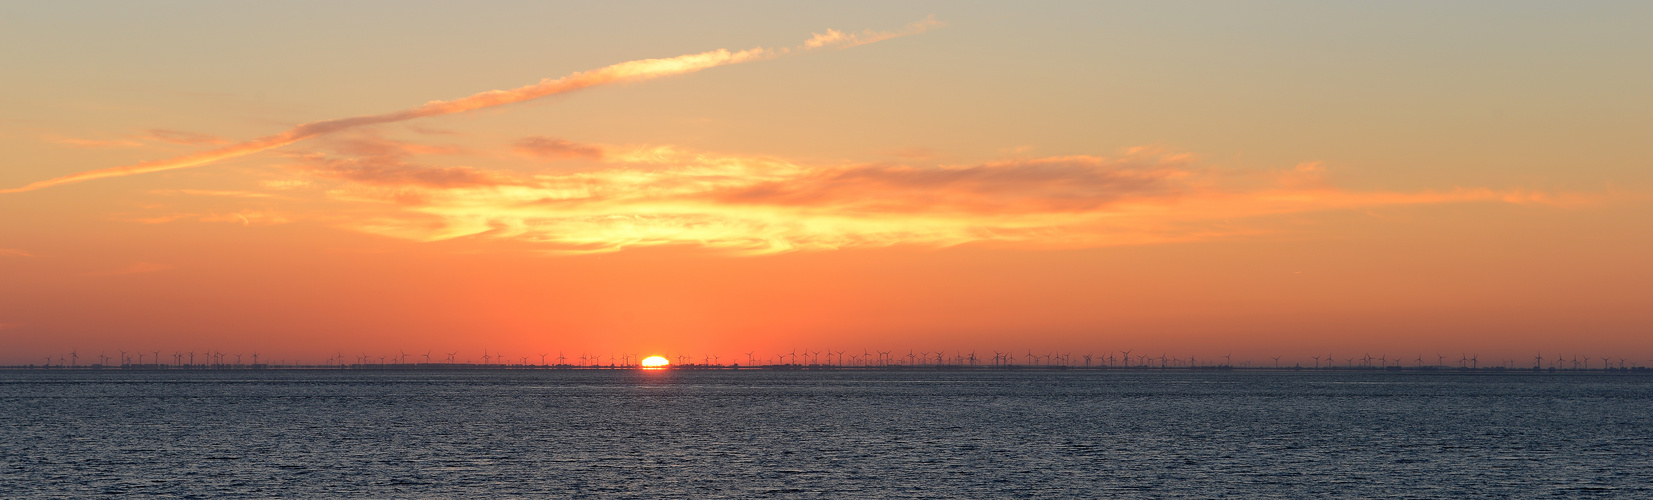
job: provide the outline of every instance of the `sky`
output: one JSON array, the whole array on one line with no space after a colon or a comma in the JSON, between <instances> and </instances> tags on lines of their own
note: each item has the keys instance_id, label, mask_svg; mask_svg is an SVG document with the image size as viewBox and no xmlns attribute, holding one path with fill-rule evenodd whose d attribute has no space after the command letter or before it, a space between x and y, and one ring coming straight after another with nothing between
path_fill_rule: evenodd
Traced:
<instances>
[{"instance_id":1,"label":"sky","mask_svg":"<svg viewBox=\"0 0 1653 500\"><path fill-rule=\"evenodd\" d=\"M83 364L127 353L226 352L294 362L405 354L467 360L660 354L741 362L798 351L895 352L1138 353L1264 364L1375 357L1531 365L1535 355L1653 362L1653 93L1653 7L1643 2L1107 2L561 3L539 2L156 2L0 3L0 327L0 364L29 364L75 352Z\"/></svg>"}]
</instances>

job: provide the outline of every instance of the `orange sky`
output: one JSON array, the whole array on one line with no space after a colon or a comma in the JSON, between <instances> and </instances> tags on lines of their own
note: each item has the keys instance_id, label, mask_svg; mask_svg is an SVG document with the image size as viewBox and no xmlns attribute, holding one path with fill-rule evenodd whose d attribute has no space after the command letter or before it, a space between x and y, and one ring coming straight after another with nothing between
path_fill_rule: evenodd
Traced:
<instances>
[{"instance_id":1,"label":"orange sky","mask_svg":"<svg viewBox=\"0 0 1653 500\"><path fill-rule=\"evenodd\" d=\"M935 5L822 12L785 18L597 9L583 13L593 26L539 32L504 15L456 20L450 40L475 50L428 45L417 30L325 20L279 23L304 12L211 9L74 17L45 6L22 8L4 28L46 50L6 49L0 62L25 71L2 86L0 142L10 154L0 187L0 363L36 363L47 355L220 350L316 363L335 355L455 352L458 360L592 354L720 355L725 361L802 350L1120 352L1311 363L1311 356L1481 354L1483 362L1548 354L1653 358L1648 146L1649 74L1614 36L1648 38L1621 19L1647 13L1592 10L1477 12L1410 5L1292 13L1313 28L1292 36L1273 31L1285 12L1201 13L1185 18L1150 8L1051 4L1023 9ZM101 54L89 40L162 28L185 30ZM441 26L452 14L427 5L408 12L411 26ZM723 27L716 36L666 29L713 18ZM1406 37L1368 25L1377 14L1412 29ZM255 66L218 57L220 49L266 56ZM288 29L329 43L274 44ZM1527 29L1557 15L1577 21L1575 28ZM656 26L646 36L600 30L615 25ZM1523 51L1552 40L1551 53Z\"/></svg>"}]
</instances>

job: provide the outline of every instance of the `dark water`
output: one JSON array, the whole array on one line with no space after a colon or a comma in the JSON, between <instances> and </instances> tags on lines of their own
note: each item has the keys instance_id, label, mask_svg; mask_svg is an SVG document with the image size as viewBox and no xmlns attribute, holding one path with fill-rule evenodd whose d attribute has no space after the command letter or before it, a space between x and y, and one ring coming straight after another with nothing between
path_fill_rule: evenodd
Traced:
<instances>
[{"instance_id":1,"label":"dark water","mask_svg":"<svg viewBox=\"0 0 1653 500\"><path fill-rule=\"evenodd\" d=\"M214 497L864 497L1294 497L1591 496L1653 498L1653 377L1604 374L1534 374L1026 372L417 372L275 371L211 372L58 372L18 370L0 374L0 497L135 495Z\"/></svg>"}]
</instances>

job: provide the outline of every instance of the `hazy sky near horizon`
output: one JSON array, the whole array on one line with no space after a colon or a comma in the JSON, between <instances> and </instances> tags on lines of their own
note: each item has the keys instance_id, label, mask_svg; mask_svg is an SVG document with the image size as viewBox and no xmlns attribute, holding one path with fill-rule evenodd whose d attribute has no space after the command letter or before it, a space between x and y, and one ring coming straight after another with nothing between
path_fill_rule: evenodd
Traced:
<instances>
[{"instance_id":1,"label":"hazy sky near horizon","mask_svg":"<svg viewBox=\"0 0 1653 500\"><path fill-rule=\"evenodd\" d=\"M1311 356L1478 354L1530 361L1535 353L1653 359L1653 66L1653 6L1639 2L1314 2L768 3L318 2L13 2L0 5L0 191L0 250L0 363L37 363L48 355L217 349L318 362L336 353L459 352L461 361L500 351L513 359L547 353L772 355L796 349L1103 352L1112 350L1309 362Z\"/></svg>"}]
</instances>

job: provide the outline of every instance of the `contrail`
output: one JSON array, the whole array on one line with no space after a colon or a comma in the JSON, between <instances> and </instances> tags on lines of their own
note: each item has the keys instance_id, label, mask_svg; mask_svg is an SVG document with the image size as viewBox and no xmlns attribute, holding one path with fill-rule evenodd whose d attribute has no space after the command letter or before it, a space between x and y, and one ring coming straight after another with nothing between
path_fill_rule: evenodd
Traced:
<instances>
[{"instance_id":1,"label":"contrail","mask_svg":"<svg viewBox=\"0 0 1653 500\"><path fill-rule=\"evenodd\" d=\"M830 30L825 34L817 34L799 47L774 49L757 48L733 52L724 49L669 58L634 60L554 79L548 78L537 83L509 90L492 90L449 101L433 101L415 108L375 115L353 117L302 124L284 132L206 151L168 159L82 172L32 183L22 187L0 190L0 193L16 193L76 182L201 166L222 160L244 156L295 143L307 139L353 128L463 112L525 101L601 85L685 74L714 67L779 57L791 52L831 47L846 48L922 32L942 25L932 17L909 25L900 31L847 33Z\"/></svg>"}]
</instances>

